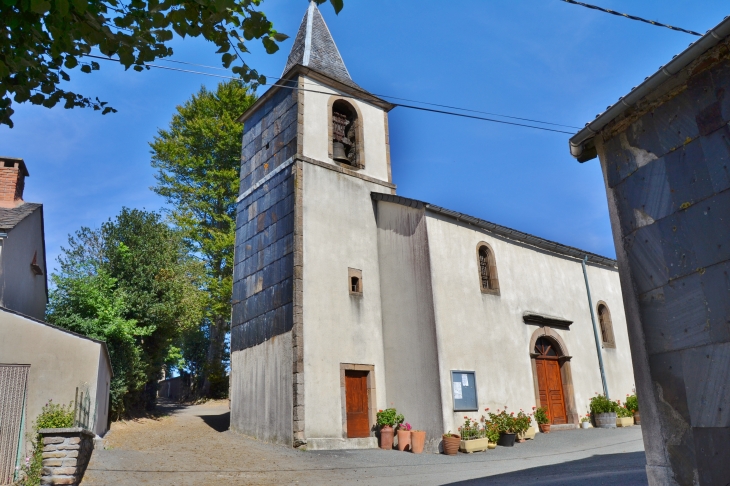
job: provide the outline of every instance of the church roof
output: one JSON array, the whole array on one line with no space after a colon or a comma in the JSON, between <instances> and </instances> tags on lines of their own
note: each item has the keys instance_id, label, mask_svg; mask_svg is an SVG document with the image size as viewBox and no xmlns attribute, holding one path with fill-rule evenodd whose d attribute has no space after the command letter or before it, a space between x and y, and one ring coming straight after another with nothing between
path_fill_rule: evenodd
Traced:
<instances>
[{"instance_id":1,"label":"church roof","mask_svg":"<svg viewBox=\"0 0 730 486\"><path fill-rule=\"evenodd\" d=\"M283 79L291 69L298 65L307 67L352 87L360 89L358 85L353 82L330 32L321 14L314 1L310 1L309 5L296 36L282 75Z\"/></svg>"},{"instance_id":2,"label":"church roof","mask_svg":"<svg viewBox=\"0 0 730 486\"><path fill-rule=\"evenodd\" d=\"M371 193L371 198L376 201L384 201L419 209L424 209L433 213L464 223L474 226L505 238L555 253L579 259L588 258L588 262L614 268L617 266L617 261L600 255L562 244L500 225L468 215L447 209L421 201L394 195L379 193Z\"/></svg>"}]
</instances>

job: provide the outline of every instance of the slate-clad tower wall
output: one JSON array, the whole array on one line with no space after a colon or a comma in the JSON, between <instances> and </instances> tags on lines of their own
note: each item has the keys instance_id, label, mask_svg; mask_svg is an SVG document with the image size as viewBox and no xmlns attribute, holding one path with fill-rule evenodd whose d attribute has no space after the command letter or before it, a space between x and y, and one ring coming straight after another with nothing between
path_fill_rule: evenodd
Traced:
<instances>
[{"instance_id":1,"label":"slate-clad tower wall","mask_svg":"<svg viewBox=\"0 0 730 486\"><path fill-rule=\"evenodd\" d=\"M297 91L289 89L280 89L269 100L257 107L244 123L240 192L237 219L231 334L231 428L268 441L290 444L292 436L292 353L293 295L294 193L293 159L297 146Z\"/></svg>"}]
</instances>

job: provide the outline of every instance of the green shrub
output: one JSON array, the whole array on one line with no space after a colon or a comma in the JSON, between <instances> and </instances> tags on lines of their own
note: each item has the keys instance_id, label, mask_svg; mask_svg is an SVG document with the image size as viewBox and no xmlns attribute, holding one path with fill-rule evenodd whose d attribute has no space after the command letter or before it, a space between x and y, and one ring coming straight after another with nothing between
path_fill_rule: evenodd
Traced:
<instances>
[{"instance_id":1,"label":"green shrub","mask_svg":"<svg viewBox=\"0 0 730 486\"><path fill-rule=\"evenodd\" d=\"M616 412L618 417L620 418L631 417L633 416L633 412L624 407L618 407L617 411Z\"/></svg>"},{"instance_id":2,"label":"green shrub","mask_svg":"<svg viewBox=\"0 0 730 486\"><path fill-rule=\"evenodd\" d=\"M56 404L50 400L43 407L41 412L35 420L33 424L33 433L28 437L32 450L23 463L20 468L19 475L19 480L14 484L17 486L40 486L42 470L42 457L43 449L42 436L37 432L41 429L52 428L68 428L73 426L74 422L74 407L72 401L68 406Z\"/></svg>"},{"instance_id":3,"label":"green shrub","mask_svg":"<svg viewBox=\"0 0 730 486\"><path fill-rule=\"evenodd\" d=\"M626 401L625 403L625 407L633 412L637 412L639 409L637 396L635 394L633 395L627 395Z\"/></svg>"},{"instance_id":4,"label":"green shrub","mask_svg":"<svg viewBox=\"0 0 730 486\"><path fill-rule=\"evenodd\" d=\"M614 402L602 395L599 394L591 398L590 403L590 411L595 414L605 413L616 412L619 407L618 403Z\"/></svg>"},{"instance_id":5,"label":"green shrub","mask_svg":"<svg viewBox=\"0 0 730 486\"><path fill-rule=\"evenodd\" d=\"M535 419L538 424L545 424L549 423L549 420L547 414L547 409L544 407L540 407L536 409L534 413Z\"/></svg>"},{"instance_id":6,"label":"green shrub","mask_svg":"<svg viewBox=\"0 0 730 486\"><path fill-rule=\"evenodd\" d=\"M377 424L382 427L387 426L394 427L404 422L404 417L402 414L398 414L395 408L389 408L384 410L379 410L377 414Z\"/></svg>"}]
</instances>

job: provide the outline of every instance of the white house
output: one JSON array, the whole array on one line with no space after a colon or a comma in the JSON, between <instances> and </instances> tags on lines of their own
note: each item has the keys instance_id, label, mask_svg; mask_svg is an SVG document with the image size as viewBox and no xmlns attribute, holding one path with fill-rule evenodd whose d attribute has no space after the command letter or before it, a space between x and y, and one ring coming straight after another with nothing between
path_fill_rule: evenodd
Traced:
<instances>
[{"instance_id":1,"label":"white house","mask_svg":"<svg viewBox=\"0 0 730 486\"><path fill-rule=\"evenodd\" d=\"M108 431L109 389L112 372L110 357L105 343L79 335L44 322L47 298L47 288L42 204L25 202L23 198L25 179L29 174L23 159L0 156L0 485L11 484L23 452L29 445L26 440L33 430L33 423L49 400L66 405L75 401L77 423L100 435Z\"/></svg>"},{"instance_id":2,"label":"white house","mask_svg":"<svg viewBox=\"0 0 730 486\"><path fill-rule=\"evenodd\" d=\"M394 106L354 84L318 9L312 1L300 27L281 80L240 117L244 130L236 242L231 349L231 428L265 440L317 449L376 446L376 410L395 406L413 426L427 431L431 449L437 448L442 432L458 430L465 414L478 419L487 407L531 410L532 406L547 406L555 428L576 427L591 397L603 389L596 342L598 338L608 391L614 399L632 392L634 381L616 261L419 201L397 196L390 169L388 113ZM597 332L592 320L582 262L585 257Z\"/></svg>"}]
</instances>

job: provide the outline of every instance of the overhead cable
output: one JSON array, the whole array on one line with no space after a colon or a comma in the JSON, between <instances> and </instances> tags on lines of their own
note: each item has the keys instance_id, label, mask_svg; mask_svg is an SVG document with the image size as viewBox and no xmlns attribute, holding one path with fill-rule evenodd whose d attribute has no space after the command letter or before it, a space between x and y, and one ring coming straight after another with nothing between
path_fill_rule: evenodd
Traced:
<instances>
[{"instance_id":1,"label":"overhead cable","mask_svg":"<svg viewBox=\"0 0 730 486\"><path fill-rule=\"evenodd\" d=\"M441 110L397 103L393 103L394 106L403 108L448 115L480 120L509 125L518 126L559 133L572 134L575 132L554 129L550 128L507 121ZM221 75L171 67L145 63L146 67L156 68L166 70L203 75L219 78L234 80L243 82L242 78ZM265 86L277 86L282 89L287 89L320 94L331 94L331 93L281 84L259 83ZM83 56L110 61L120 62L118 59L88 54ZM344 97L368 103L367 99L351 95L341 95ZM537 122L555 125L557 124L546 122Z\"/></svg>"},{"instance_id":2,"label":"overhead cable","mask_svg":"<svg viewBox=\"0 0 730 486\"><path fill-rule=\"evenodd\" d=\"M574 0L560 0L564 2L581 6L618 16L621 16L629 19L646 23L656 26L662 27L681 32L701 37L703 34L693 31L665 24L624 13L617 12L609 9L590 4L584 3Z\"/></svg>"},{"instance_id":3,"label":"overhead cable","mask_svg":"<svg viewBox=\"0 0 730 486\"><path fill-rule=\"evenodd\" d=\"M532 119L476 110L428 102L417 100L402 98L390 95L372 93L373 95L378 97L416 103L443 108L453 109L457 110L494 116L543 124L576 129L581 129L582 127L568 125ZM227 71L227 69L223 68L205 65L170 59L159 59L159 61L169 62L189 65L218 70ZM266 77L278 80L283 79L278 77L265 75Z\"/></svg>"}]
</instances>

